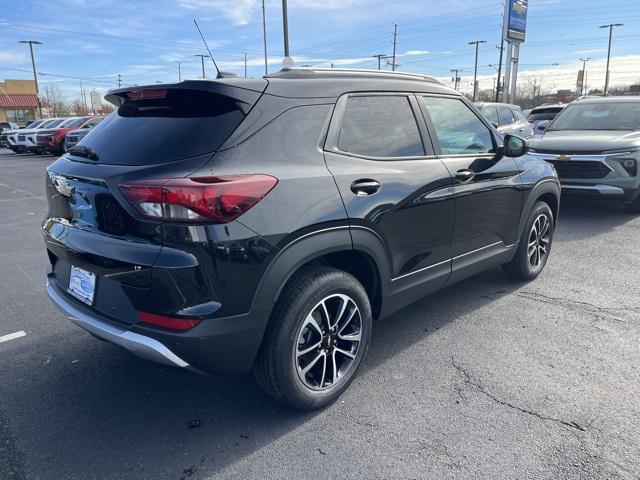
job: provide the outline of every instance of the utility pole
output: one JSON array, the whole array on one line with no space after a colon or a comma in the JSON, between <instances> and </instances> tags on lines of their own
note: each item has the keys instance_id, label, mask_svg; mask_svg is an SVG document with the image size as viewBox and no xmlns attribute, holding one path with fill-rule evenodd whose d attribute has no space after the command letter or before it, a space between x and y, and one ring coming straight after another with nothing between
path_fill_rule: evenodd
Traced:
<instances>
[{"instance_id":1,"label":"utility pole","mask_svg":"<svg viewBox=\"0 0 640 480\"><path fill-rule=\"evenodd\" d=\"M497 84L495 96L495 103L499 102L501 87L502 66L503 62L504 46L504 41L505 40L501 39L500 48L499 46L500 52L498 70Z\"/></svg>"},{"instance_id":2,"label":"utility pole","mask_svg":"<svg viewBox=\"0 0 640 480\"><path fill-rule=\"evenodd\" d=\"M384 59L388 59L389 57L388 55L384 54L375 54L377 55L373 55L372 58L376 58L378 63L378 70L381 70L381 60Z\"/></svg>"},{"instance_id":3,"label":"utility pole","mask_svg":"<svg viewBox=\"0 0 640 480\"><path fill-rule=\"evenodd\" d=\"M607 58L606 75L605 79L604 96L607 96L608 92L610 77L610 61L611 55L612 43L613 27L621 27L625 24L618 23L614 24L603 25L598 28L604 29L608 27L609 31L608 54Z\"/></svg>"},{"instance_id":4,"label":"utility pole","mask_svg":"<svg viewBox=\"0 0 640 480\"><path fill-rule=\"evenodd\" d=\"M84 90L83 85L81 77L79 80L80 84L81 104L84 110L87 111L88 111L88 107L85 101ZM83 115L86 112L82 112ZM79 113L81 112L76 112Z\"/></svg>"},{"instance_id":5,"label":"utility pole","mask_svg":"<svg viewBox=\"0 0 640 480\"><path fill-rule=\"evenodd\" d=\"M583 71L582 78L582 82L581 95L585 95L586 85L586 63L591 60L591 57L586 57L588 58L583 58L579 59L583 62L583 66L582 73Z\"/></svg>"},{"instance_id":6,"label":"utility pole","mask_svg":"<svg viewBox=\"0 0 640 480\"><path fill-rule=\"evenodd\" d=\"M244 77L247 78L247 53L245 52L243 52L244 60Z\"/></svg>"},{"instance_id":7,"label":"utility pole","mask_svg":"<svg viewBox=\"0 0 640 480\"><path fill-rule=\"evenodd\" d=\"M210 58L210 56L208 55L196 54L195 57L200 57L201 61L202 75L202 79L206 79L205 71L204 58Z\"/></svg>"},{"instance_id":8,"label":"utility pole","mask_svg":"<svg viewBox=\"0 0 640 480\"><path fill-rule=\"evenodd\" d=\"M471 45L475 45L475 68L474 72L473 93L473 100L475 103L477 96L477 78L478 62L479 48L479 44L486 43L486 40L479 40L477 41L472 41L467 44Z\"/></svg>"},{"instance_id":9,"label":"utility pole","mask_svg":"<svg viewBox=\"0 0 640 480\"><path fill-rule=\"evenodd\" d=\"M394 22L393 44L392 66L392 71L395 71L396 67L396 57L397 37L397 29L398 25Z\"/></svg>"},{"instance_id":10,"label":"utility pole","mask_svg":"<svg viewBox=\"0 0 640 480\"><path fill-rule=\"evenodd\" d=\"M457 91L459 91L459 86L461 79L459 75L460 69L452 69L451 71L454 75L452 79L452 80L454 84L454 89Z\"/></svg>"},{"instance_id":11,"label":"utility pole","mask_svg":"<svg viewBox=\"0 0 640 480\"><path fill-rule=\"evenodd\" d=\"M43 43L38 41L32 40L22 40L17 43L24 44L28 44L29 46L31 58L34 79L38 108L40 117L42 118L42 106L39 97L39 88L38 83L37 74L33 49L33 45L40 45Z\"/></svg>"},{"instance_id":12,"label":"utility pole","mask_svg":"<svg viewBox=\"0 0 640 480\"><path fill-rule=\"evenodd\" d=\"M268 63L267 42L266 21L265 0L262 0L262 9L263 31L264 53L265 76L268 75Z\"/></svg>"},{"instance_id":13,"label":"utility pole","mask_svg":"<svg viewBox=\"0 0 640 480\"><path fill-rule=\"evenodd\" d=\"M175 62L177 63L178 77L178 82L180 82L182 81L181 76L181 62Z\"/></svg>"},{"instance_id":14,"label":"utility pole","mask_svg":"<svg viewBox=\"0 0 640 480\"><path fill-rule=\"evenodd\" d=\"M289 45L288 24L288 13L287 0L282 0L283 18L283 23L284 45L284 57L290 57Z\"/></svg>"},{"instance_id":15,"label":"utility pole","mask_svg":"<svg viewBox=\"0 0 640 480\"><path fill-rule=\"evenodd\" d=\"M118 74L118 88L121 88L121 74Z\"/></svg>"}]
</instances>

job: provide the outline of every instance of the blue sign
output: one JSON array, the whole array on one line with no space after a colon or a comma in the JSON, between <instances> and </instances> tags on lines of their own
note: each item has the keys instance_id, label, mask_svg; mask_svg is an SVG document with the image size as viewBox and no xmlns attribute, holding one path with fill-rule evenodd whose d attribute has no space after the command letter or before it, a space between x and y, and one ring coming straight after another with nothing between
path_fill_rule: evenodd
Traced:
<instances>
[{"instance_id":1,"label":"blue sign","mask_svg":"<svg viewBox=\"0 0 640 480\"><path fill-rule=\"evenodd\" d=\"M507 6L505 27L506 39L519 42L523 42L525 37L527 17L528 7L528 0L508 0Z\"/></svg>"}]
</instances>

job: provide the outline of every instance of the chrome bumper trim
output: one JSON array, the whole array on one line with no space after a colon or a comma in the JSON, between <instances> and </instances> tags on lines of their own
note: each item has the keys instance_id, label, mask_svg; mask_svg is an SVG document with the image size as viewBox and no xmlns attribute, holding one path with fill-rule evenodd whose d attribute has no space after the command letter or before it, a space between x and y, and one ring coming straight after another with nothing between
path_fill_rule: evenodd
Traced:
<instances>
[{"instance_id":1,"label":"chrome bumper trim","mask_svg":"<svg viewBox=\"0 0 640 480\"><path fill-rule=\"evenodd\" d=\"M623 189L618 187L602 184L598 184L596 185L562 185L562 190L575 190L596 191L603 195L624 195L625 193Z\"/></svg>"},{"instance_id":2,"label":"chrome bumper trim","mask_svg":"<svg viewBox=\"0 0 640 480\"><path fill-rule=\"evenodd\" d=\"M47 281L47 292L52 303L68 317L72 322L91 333L105 340L125 348L138 357L158 363L182 368L189 367L188 363L181 359L160 342L154 339L116 327L101 320L97 317L89 315L78 308L56 291L54 287Z\"/></svg>"}]
</instances>

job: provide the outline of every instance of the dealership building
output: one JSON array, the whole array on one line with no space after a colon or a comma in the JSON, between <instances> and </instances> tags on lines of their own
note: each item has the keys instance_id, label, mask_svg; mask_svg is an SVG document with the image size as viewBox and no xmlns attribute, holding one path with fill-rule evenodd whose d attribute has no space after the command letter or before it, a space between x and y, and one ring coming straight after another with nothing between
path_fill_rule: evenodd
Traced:
<instances>
[{"instance_id":1,"label":"dealership building","mask_svg":"<svg viewBox=\"0 0 640 480\"><path fill-rule=\"evenodd\" d=\"M12 122L24 126L39 117L38 112L38 101L35 84L33 80L7 80L0 82L0 122Z\"/></svg>"}]
</instances>

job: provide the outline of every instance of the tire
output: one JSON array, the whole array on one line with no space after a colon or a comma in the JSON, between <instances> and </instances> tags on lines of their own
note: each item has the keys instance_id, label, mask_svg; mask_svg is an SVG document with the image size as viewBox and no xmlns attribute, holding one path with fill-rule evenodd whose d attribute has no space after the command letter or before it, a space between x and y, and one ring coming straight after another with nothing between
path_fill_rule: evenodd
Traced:
<instances>
[{"instance_id":1,"label":"tire","mask_svg":"<svg viewBox=\"0 0 640 480\"><path fill-rule=\"evenodd\" d=\"M253 370L257 382L268 394L280 402L292 407L305 410L317 409L334 402L350 384L367 350L371 334L372 318L370 302L363 286L352 276L344 271L322 266L310 266L296 273L287 284L275 308ZM331 323L337 326L330 333L324 312L328 312Z\"/></svg>"},{"instance_id":2,"label":"tire","mask_svg":"<svg viewBox=\"0 0 640 480\"><path fill-rule=\"evenodd\" d=\"M61 149L60 154L66 154L68 149L67 148L66 138L64 138L61 143Z\"/></svg>"},{"instance_id":3,"label":"tire","mask_svg":"<svg viewBox=\"0 0 640 480\"><path fill-rule=\"evenodd\" d=\"M631 202L627 203L625 203L625 207L629 212L633 213L640 214L640 191L638 191L635 200Z\"/></svg>"},{"instance_id":4,"label":"tire","mask_svg":"<svg viewBox=\"0 0 640 480\"><path fill-rule=\"evenodd\" d=\"M535 279L543 270L548 260L552 247L555 224L553 213L547 203L538 201L533 207L529 215L522 235L520 240L518 249L512 261L502 266L513 279L529 281ZM542 230L542 234L537 233Z\"/></svg>"}]
</instances>

